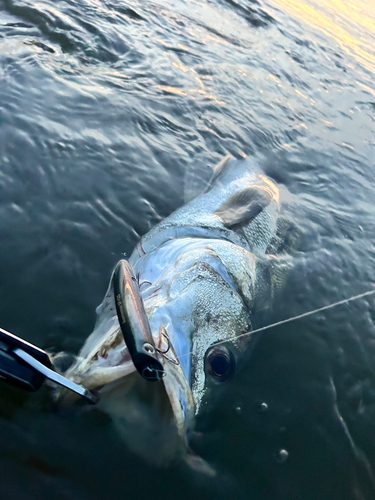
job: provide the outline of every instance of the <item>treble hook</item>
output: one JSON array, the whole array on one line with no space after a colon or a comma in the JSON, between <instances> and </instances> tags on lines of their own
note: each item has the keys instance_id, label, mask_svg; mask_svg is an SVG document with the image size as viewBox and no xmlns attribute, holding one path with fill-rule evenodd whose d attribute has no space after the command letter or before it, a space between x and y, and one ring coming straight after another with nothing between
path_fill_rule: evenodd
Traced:
<instances>
[{"instance_id":1,"label":"treble hook","mask_svg":"<svg viewBox=\"0 0 375 500\"><path fill-rule=\"evenodd\" d=\"M177 366L180 364L176 353L173 348L172 344L171 344L169 336L165 328L166 327L161 326L159 330L161 336L162 336L166 339L167 343L167 349L165 350L161 350L160 348L156 347L155 348L158 354L162 355L167 361L169 361ZM170 356L166 356L166 353L171 349L176 357L176 359L171 358ZM159 344L160 345L161 341Z\"/></svg>"},{"instance_id":2,"label":"treble hook","mask_svg":"<svg viewBox=\"0 0 375 500\"><path fill-rule=\"evenodd\" d=\"M153 285L152 284L149 280L145 280L141 282L140 281L140 271L138 271L136 275L136 281L139 287L139 288L146 283L148 283L149 285Z\"/></svg>"}]
</instances>

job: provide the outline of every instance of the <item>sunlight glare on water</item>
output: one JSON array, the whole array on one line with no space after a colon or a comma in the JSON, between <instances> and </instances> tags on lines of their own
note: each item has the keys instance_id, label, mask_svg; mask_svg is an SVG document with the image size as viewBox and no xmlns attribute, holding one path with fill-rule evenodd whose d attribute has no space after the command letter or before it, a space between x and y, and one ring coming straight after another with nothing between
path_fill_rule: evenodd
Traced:
<instances>
[{"instance_id":1,"label":"sunlight glare on water","mask_svg":"<svg viewBox=\"0 0 375 500\"><path fill-rule=\"evenodd\" d=\"M375 166L375 17L373 1L309 0L174 0L44 0L0 0L0 326L54 353L62 351L75 355L94 326L96 306L102 301L115 262L131 253L141 235L204 188L214 166L227 155L257 158L266 173L287 192L291 202L286 214L300 234L289 281L264 320L268 325L371 290L375 282L374 170ZM59 412L52 406L47 388L27 395L1 384L0 389L0 438L1 498L6 500L162 498L166 499L345 500L374 499L375 432L375 299L369 296L257 334L244 368L224 387L220 399L209 402L199 416L190 437L191 448L218 473L213 477L180 463L160 469L150 466L124 446L108 416L97 411Z\"/></svg>"},{"instance_id":2,"label":"sunlight glare on water","mask_svg":"<svg viewBox=\"0 0 375 500\"><path fill-rule=\"evenodd\" d=\"M327 36L332 38L339 43L343 50L355 58L367 69L373 73L375 69L375 46L374 42L375 32L375 18L373 6L370 1L350 2L334 0L317 0L312 2L289 0L276 0L284 12L287 12L306 23L316 30L321 31Z\"/></svg>"}]
</instances>

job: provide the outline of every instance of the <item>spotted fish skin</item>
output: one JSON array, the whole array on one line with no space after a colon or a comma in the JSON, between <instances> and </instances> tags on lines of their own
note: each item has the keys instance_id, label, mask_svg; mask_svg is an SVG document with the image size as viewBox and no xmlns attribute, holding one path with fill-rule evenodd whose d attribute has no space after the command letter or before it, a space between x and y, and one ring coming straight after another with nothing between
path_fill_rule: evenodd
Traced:
<instances>
[{"instance_id":1,"label":"spotted fish skin","mask_svg":"<svg viewBox=\"0 0 375 500\"><path fill-rule=\"evenodd\" d=\"M251 343L251 335L242 335L253 329L258 313L268 309L277 290L283 286L288 269L283 236L287 231L281 213L282 201L278 186L262 172L255 161L227 158L215 169L211 181L202 193L161 222L140 239L129 260L139 278L140 288L155 344L168 354L159 356L166 374L156 385L145 381L137 374L121 334L115 306L112 279L102 304L97 309L97 321L93 332L87 339L75 361L65 375L92 390L99 390L101 398L100 408L109 414L128 446L147 459L157 456L161 463L166 463L176 453L186 456L187 444L187 430L193 426L195 416L230 380L223 383L214 380L208 366L207 357L217 345L225 343L225 347L236 371ZM153 442L158 453L150 453Z\"/></svg>"},{"instance_id":2,"label":"spotted fish skin","mask_svg":"<svg viewBox=\"0 0 375 500\"><path fill-rule=\"evenodd\" d=\"M275 236L280 203L278 187L262 173L257 164L251 160L238 160L228 157L220 164L216 168L206 191L176 211L152 229L141 238L129 261L134 265L138 257L151 251L171 239L183 238L187 236L193 237L214 238L230 241L256 254L262 255L266 252L271 240Z\"/></svg>"},{"instance_id":3,"label":"spotted fish skin","mask_svg":"<svg viewBox=\"0 0 375 500\"><path fill-rule=\"evenodd\" d=\"M180 358L183 369L192 389L197 413L204 398L210 397L215 387L205 369L205 357L208 349L216 343L230 340L231 350L236 359L241 360L249 339L240 337L243 333L252 330L254 312L266 309L272 301L276 288L282 284L282 280L276 278L276 256L268 254L276 237L280 211L280 193L277 185L264 175L253 160L236 160L227 157L215 170L208 186L203 193L162 221L141 239L130 258L130 262L142 281L152 284L141 289L152 330L156 333L161 324L165 327Z\"/></svg>"}]
</instances>

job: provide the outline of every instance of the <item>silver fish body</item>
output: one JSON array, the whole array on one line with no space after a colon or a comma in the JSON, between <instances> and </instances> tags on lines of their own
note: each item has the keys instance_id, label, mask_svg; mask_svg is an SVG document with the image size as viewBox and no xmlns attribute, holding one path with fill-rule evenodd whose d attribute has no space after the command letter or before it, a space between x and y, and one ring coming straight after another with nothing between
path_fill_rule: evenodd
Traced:
<instances>
[{"instance_id":1,"label":"silver fish body","mask_svg":"<svg viewBox=\"0 0 375 500\"><path fill-rule=\"evenodd\" d=\"M145 381L136 373L120 331L115 308L112 281L102 303L97 310L97 320L93 333L88 337L77 358L66 375L90 389L98 389L101 396L100 408L109 413L130 447L145 456L153 455L150 450L153 446L158 449L159 462L185 453L187 448L187 432L193 425L195 415L223 384L230 383L251 341L251 336L242 334L252 330L257 313L268 308L276 291L282 284L287 269L278 255L273 255L280 247L281 208L280 192L276 184L263 174L253 161L227 158L215 169L212 179L204 192L162 221L140 240L129 260L139 278L140 289L156 346L165 371L163 381L155 384ZM60 393L60 400L67 397Z\"/></svg>"}]
</instances>

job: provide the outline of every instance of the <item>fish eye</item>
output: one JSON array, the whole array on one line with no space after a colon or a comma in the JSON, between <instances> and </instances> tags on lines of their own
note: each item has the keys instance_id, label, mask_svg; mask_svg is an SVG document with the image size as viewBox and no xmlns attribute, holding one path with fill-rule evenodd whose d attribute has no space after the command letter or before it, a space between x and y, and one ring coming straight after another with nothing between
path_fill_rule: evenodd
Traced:
<instances>
[{"instance_id":1,"label":"fish eye","mask_svg":"<svg viewBox=\"0 0 375 500\"><path fill-rule=\"evenodd\" d=\"M233 355L229 350L224 347L213 347L207 352L205 362L206 371L216 380L222 382L228 380L234 373L235 365L235 361Z\"/></svg>"}]
</instances>

